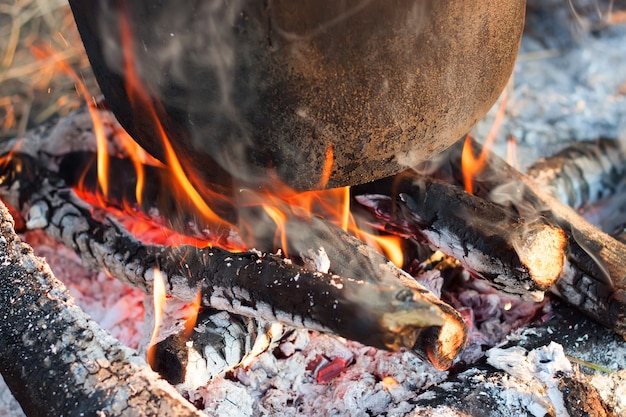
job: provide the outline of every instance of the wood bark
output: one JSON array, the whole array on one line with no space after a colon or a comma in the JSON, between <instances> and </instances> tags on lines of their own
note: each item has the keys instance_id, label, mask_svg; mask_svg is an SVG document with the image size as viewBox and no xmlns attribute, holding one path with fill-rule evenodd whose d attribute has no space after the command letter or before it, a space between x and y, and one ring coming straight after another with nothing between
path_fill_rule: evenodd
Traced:
<instances>
[{"instance_id":1,"label":"wood bark","mask_svg":"<svg viewBox=\"0 0 626 417\"><path fill-rule=\"evenodd\" d=\"M65 415L70 416L89 415L128 416L135 415L158 416L200 416L201 414L155 373L149 369L145 361L102 329L74 304L62 283L56 280L46 263L32 254L32 248L20 241L13 229L13 221L4 205L0 203L0 275L2 279L0 289L0 372L24 411L29 416Z\"/></svg>"},{"instance_id":2,"label":"wood bark","mask_svg":"<svg viewBox=\"0 0 626 417\"><path fill-rule=\"evenodd\" d=\"M575 142L552 156L538 160L528 168L527 174L541 190L553 196L563 203L578 211L586 211L603 200L615 197L617 193L624 191L626 174L626 153L619 139L600 138L594 141L587 141Z\"/></svg>"}]
</instances>

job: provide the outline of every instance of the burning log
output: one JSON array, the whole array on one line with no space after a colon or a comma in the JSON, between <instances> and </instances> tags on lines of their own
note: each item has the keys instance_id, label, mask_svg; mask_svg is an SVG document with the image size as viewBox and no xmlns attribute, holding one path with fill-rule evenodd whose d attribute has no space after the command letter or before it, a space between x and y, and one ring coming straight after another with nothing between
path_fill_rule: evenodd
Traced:
<instances>
[{"instance_id":1,"label":"burning log","mask_svg":"<svg viewBox=\"0 0 626 417\"><path fill-rule=\"evenodd\" d=\"M485 154L485 168L473 179L476 196L494 202L532 224L540 220L565 232L567 237L566 253L567 257L560 275L550 290L597 321L622 335L626 335L626 266L623 261L626 257L626 246L602 232L582 218L575 212L552 196L539 189L532 179L524 175L493 154ZM462 150L459 146L455 146L446 153L445 157L449 164L437 173L449 173L447 180L459 182L463 175L460 171ZM472 143L474 155L483 152L478 144Z\"/></svg>"},{"instance_id":2,"label":"burning log","mask_svg":"<svg viewBox=\"0 0 626 417\"><path fill-rule=\"evenodd\" d=\"M182 246L176 248L141 244L114 223L101 223L92 218L88 207L76 198L55 174L42 168L28 155L13 154L5 167L4 186L19 195L17 205L28 213L28 227L40 227L78 253L85 263L95 268L104 268L117 278L151 293L155 268L167 278L168 293L181 300L192 300L200 291L203 305L236 313L340 335L375 347L396 350L402 347L413 349L439 367L448 367L464 343L464 323L450 306L442 312L443 303L433 297L416 283L408 286L401 283L397 275L382 267L376 276L346 277L311 271L293 264L279 256L257 252L233 253L217 248ZM442 348L440 343L452 343Z\"/></svg>"},{"instance_id":3,"label":"burning log","mask_svg":"<svg viewBox=\"0 0 626 417\"><path fill-rule=\"evenodd\" d=\"M551 290L569 303L573 304L598 322L612 329L623 336L626 335L626 260L626 246L590 224L572 209L540 189L531 178L520 173L495 155L491 154L486 157L486 167L476 179L478 194L487 198L498 199L498 187L505 187L509 195L504 201L500 198L499 203L505 205L525 216L531 217L539 214L549 222L565 231L568 235L568 261L564 268L563 273ZM474 142L473 147L475 152L481 151L480 146ZM454 148L450 155L459 155Z\"/></svg>"},{"instance_id":4,"label":"burning log","mask_svg":"<svg viewBox=\"0 0 626 417\"><path fill-rule=\"evenodd\" d=\"M44 262L33 255L31 248L20 241L13 229L13 220L4 205L0 203L0 251L2 284L0 288L0 335L0 371L25 413L30 416L67 415L127 415L130 409L137 414L154 416L163 415L200 416L199 412L177 393L172 387L150 370L145 361L103 330L74 304L62 283L58 282Z\"/></svg>"},{"instance_id":5,"label":"burning log","mask_svg":"<svg viewBox=\"0 0 626 417\"><path fill-rule=\"evenodd\" d=\"M541 222L526 224L524 220L513 216L500 206L467 193L458 187L418 176L405 193L401 193L396 207L390 197L375 195L356 196L357 201L370 208L392 225L394 229L432 246L458 260L469 271L507 292L541 300L544 292L556 282L561 274L565 259L564 249L566 238L563 231Z\"/></svg>"}]
</instances>

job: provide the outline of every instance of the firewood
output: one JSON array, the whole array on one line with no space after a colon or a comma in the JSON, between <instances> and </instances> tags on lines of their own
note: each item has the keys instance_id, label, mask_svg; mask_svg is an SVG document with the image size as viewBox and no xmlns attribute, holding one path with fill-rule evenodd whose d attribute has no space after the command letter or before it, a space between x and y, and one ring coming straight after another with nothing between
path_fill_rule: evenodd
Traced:
<instances>
[{"instance_id":1,"label":"firewood","mask_svg":"<svg viewBox=\"0 0 626 417\"><path fill-rule=\"evenodd\" d=\"M311 221L311 226L307 234L297 233L302 228L297 226L293 232L289 234L289 227L294 225L288 223L287 230L290 246L300 252L313 248L324 247L327 253L330 263L329 268L340 276L347 276L372 277L382 273L396 279L404 285L418 292L426 299L438 307L444 318L442 327L430 329L430 335L423 334L419 342L421 346L417 351L427 353L430 361L441 369L445 369L450 366L460 351L465 345L467 333L466 324L456 310L427 290L412 277L396 267L381 254L352 235L344 231L339 227L314 217ZM437 351L430 351L432 346L437 347Z\"/></svg>"},{"instance_id":2,"label":"firewood","mask_svg":"<svg viewBox=\"0 0 626 417\"><path fill-rule=\"evenodd\" d=\"M541 222L535 222L528 225L520 218L512 215L498 205L466 193L458 187L422 177L416 176L409 186L403 186L408 190L400 195L400 199L395 202L389 197L374 195L362 195L355 198L362 204L369 207L391 224L393 228L435 248L456 259L470 272L490 282L496 287L507 292L539 300L543 298L543 292L552 286L560 276L565 262L564 248L566 241L565 234L561 230Z\"/></svg>"},{"instance_id":3,"label":"firewood","mask_svg":"<svg viewBox=\"0 0 626 417\"><path fill-rule=\"evenodd\" d=\"M203 305L235 313L339 335L371 346L394 350L404 347L414 349L440 367L447 367L462 345L464 325L458 316L453 339L448 335L442 340L438 337L450 314L441 312L443 303L430 297L428 291L415 284L408 286L401 283L395 274L383 267L375 277L346 277L313 271L297 266L277 255L255 251L234 253L218 248L183 246L176 248L142 244L113 222L102 223L91 217L88 207L73 194L55 174L42 168L28 155L13 154L5 166L4 187L18 195L16 200L21 208L28 212L27 227L39 227L78 253L86 264L95 268L103 268L119 279L150 293L156 268L166 277L168 293L177 298L190 301L201 291ZM438 345L450 339L455 342L452 348ZM439 357L439 352L445 352L445 357Z\"/></svg>"},{"instance_id":4,"label":"firewood","mask_svg":"<svg viewBox=\"0 0 626 417\"><path fill-rule=\"evenodd\" d=\"M614 195L625 188L624 180L626 173L626 154L620 141L616 139L600 138L599 140L575 142L552 156L542 158L531 165L527 170L527 174L539 188L576 210L584 210L597 203Z\"/></svg>"},{"instance_id":5,"label":"firewood","mask_svg":"<svg viewBox=\"0 0 626 417\"><path fill-rule=\"evenodd\" d=\"M0 372L24 411L28 416L73 415L135 415L158 416L165 415L200 416L200 413L154 372L150 370L145 361L102 329L74 304L63 284L56 280L45 261L33 255L31 247L21 242L13 229L13 221L5 206L0 203L0 274L3 278L0 288Z\"/></svg>"},{"instance_id":6,"label":"firewood","mask_svg":"<svg viewBox=\"0 0 626 417\"><path fill-rule=\"evenodd\" d=\"M536 161L527 170L528 175L538 187L574 209L590 222L605 232L614 236L620 234L626 222L626 213L623 208L626 197L626 152L620 139L601 138L593 141L575 142L553 155Z\"/></svg>"},{"instance_id":7,"label":"firewood","mask_svg":"<svg viewBox=\"0 0 626 417\"><path fill-rule=\"evenodd\" d=\"M395 277L414 289L423 292L423 296L440 307L445 319L441 330L435 331L431 337L442 339L436 345L443 350L433 355L432 360L441 367L452 361L465 342L464 324L457 312L417 286L413 288L414 280L391 265L382 255L338 227L317 217L302 219L295 217L286 220L285 229L288 248L282 248L290 254L301 255L323 248L328 256L329 268L334 274L345 277L376 277L383 268L385 273ZM206 223L200 215L194 215L194 208L167 194L170 188L165 183L168 177L162 168L143 166L144 172L150 173L151 183L149 187L144 187L143 204L137 215L145 217L149 213L159 213L159 217L151 220L166 224L174 230L185 235L202 239L208 237L207 233L211 228L210 223ZM63 156L60 165L60 173L70 185L78 185L78 177L87 189L95 191L97 187L97 177L94 167L86 164L96 156L89 152L73 152ZM134 183L132 179L119 187L111 188L107 200L121 208L125 202L134 203ZM271 230L256 230L255 235L255 245L263 244L262 250L271 250L275 229ZM132 178L134 167L129 160L120 160L112 158L111 162L117 167L113 171L125 178ZM260 218L263 213L255 213L253 208L244 207L239 210L241 217L259 217L258 221L254 222L258 229L263 228L273 221Z\"/></svg>"},{"instance_id":8,"label":"firewood","mask_svg":"<svg viewBox=\"0 0 626 417\"><path fill-rule=\"evenodd\" d=\"M626 335L626 261L626 246L589 223L572 209L544 191L529 177L519 172L493 153L487 153L485 167L474 179L474 189L477 196L493 201L531 222L540 219L564 231L567 236L567 261L560 277L550 290L597 321L624 336ZM462 178L460 171L461 146L453 146L445 156L448 162L448 168L453 177ZM480 145L473 141L472 146L474 154L479 154L482 150Z\"/></svg>"}]
</instances>

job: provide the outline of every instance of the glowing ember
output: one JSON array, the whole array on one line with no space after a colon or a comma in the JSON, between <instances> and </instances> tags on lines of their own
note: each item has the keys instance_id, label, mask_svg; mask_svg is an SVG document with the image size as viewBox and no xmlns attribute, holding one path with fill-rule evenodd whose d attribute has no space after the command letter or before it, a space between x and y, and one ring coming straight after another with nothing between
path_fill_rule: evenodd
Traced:
<instances>
[{"instance_id":1,"label":"glowing ember","mask_svg":"<svg viewBox=\"0 0 626 417\"><path fill-rule=\"evenodd\" d=\"M107 180L108 174L108 152L106 152L107 140L104 130L104 124L96 110L95 101L94 97L90 94L85 85L76 72L49 47L38 47L32 46L31 49L37 59L41 60L53 57L56 67L74 80L77 89L84 99L87 104L93 123L97 146L99 150L97 159L98 177L99 183L102 193L106 197L108 194L108 184Z\"/></svg>"},{"instance_id":2,"label":"glowing ember","mask_svg":"<svg viewBox=\"0 0 626 417\"><path fill-rule=\"evenodd\" d=\"M381 380L384 389L388 390L399 385L399 382L394 378L390 376L386 376Z\"/></svg>"}]
</instances>

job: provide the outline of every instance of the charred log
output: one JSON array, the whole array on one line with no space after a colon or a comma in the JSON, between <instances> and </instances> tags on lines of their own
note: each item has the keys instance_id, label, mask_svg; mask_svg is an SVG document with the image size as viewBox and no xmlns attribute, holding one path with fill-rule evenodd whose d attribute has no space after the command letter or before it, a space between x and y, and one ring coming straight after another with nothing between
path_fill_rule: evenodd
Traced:
<instances>
[{"instance_id":1,"label":"charred log","mask_svg":"<svg viewBox=\"0 0 626 417\"><path fill-rule=\"evenodd\" d=\"M30 416L71 415L96 415L100 413L113 416L132 415L163 415L200 416L199 412L185 400L168 384L152 371L142 359L103 330L75 305L62 284L56 280L43 260L34 256L30 247L20 241L13 229L13 222L4 205L0 203L0 255L2 259L0 274L3 278L0 287L0 307L2 318L0 325L0 372L26 414Z\"/></svg>"},{"instance_id":2,"label":"charred log","mask_svg":"<svg viewBox=\"0 0 626 417\"><path fill-rule=\"evenodd\" d=\"M626 334L626 253L626 246L593 226L572 209L544 191L529 177L516 170L496 155L490 153L485 157L486 164L483 170L474 180L474 189L477 196L496 203L523 218L533 221L540 218L547 223L563 230L567 235L567 261L564 266L562 275L550 290L581 310L602 324L622 335ZM454 179L462 178L462 174L459 170L462 151L458 145L449 150L445 156L449 162L448 171ZM472 146L474 154L482 152L481 146L474 142Z\"/></svg>"},{"instance_id":3,"label":"charred log","mask_svg":"<svg viewBox=\"0 0 626 417\"><path fill-rule=\"evenodd\" d=\"M160 375L173 385L180 385L185 390L193 390L205 385L216 376L221 375L239 365L245 365L252 359L265 351L283 335L283 326L277 323L270 323L252 318L210 308L205 308L199 314L195 325L190 335L184 330L170 335L150 348L152 359L151 365Z\"/></svg>"},{"instance_id":4,"label":"charred log","mask_svg":"<svg viewBox=\"0 0 626 417\"><path fill-rule=\"evenodd\" d=\"M167 278L167 292L178 299L191 301L200 291L203 305L240 314L336 334L376 347L395 350L403 347L412 348L440 367L447 367L463 344L464 326L460 317L454 315L454 348L440 348L438 335L446 328L446 319L452 317L451 313L442 314L442 302L433 300L426 289L414 284L409 287L399 282L396 276L383 267L376 276L346 277L311 271L293 264L277 255L257 252L233 253L217 248L201 248L185 246L175 248L141 244L115 223L101 223L92 218L88 207L75 196L54 173L43 170L29 156L14 154L6 167L4 186L19 194L19 205L28 215L27 227L43 227L49 234L76 251L87 265L96 268L103 268L118 278L149 293L152 289L155 268ZM439 352L446 352L447 356L439 358Z\"/></svg>"},{"instance_id":5,"label":"charred log","mask_svg":"<svg viewBox=\"0 0 626 417\"><path fill-rule=\"evenodd\" d=\"M620 140L603 138L594 141L577 142L565 148L556 154L536 161L527 171L529 176L538 187L574 209L590 222L605 232L615 236L620 234L626 222L626 213L624 209L624 202L626 186L626 153Z\"/></svg>"},{"instance_id":6,"label":"charred log","mask_svg":"<svg viewBox=\"0 0 626 417\"><path fill-rule=\"evenodd\" d=\"M564 249L566 238L562 230L540 222L526 224L523 219L512 215L498 205L466 193L458 187L425 178L416 178L407 192L400 194L400 201L395 202L389 197L377 195L364 195L355 197L362 204L371 208L379 216L385 218L393 229L434 247L459 261L468 270L506 292L542 299L544 291L551 287L561 275L565 259Z\"/></svg>"}]
</instances>

